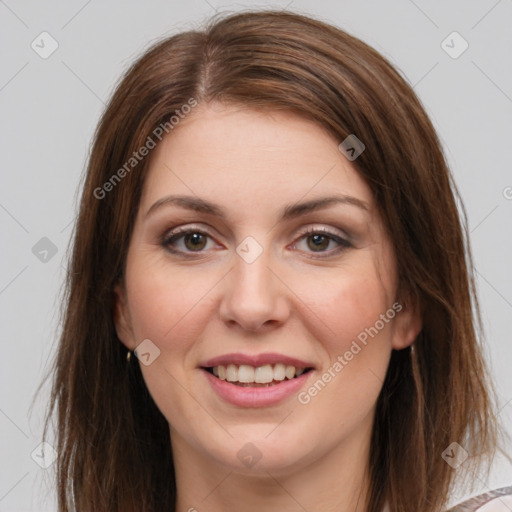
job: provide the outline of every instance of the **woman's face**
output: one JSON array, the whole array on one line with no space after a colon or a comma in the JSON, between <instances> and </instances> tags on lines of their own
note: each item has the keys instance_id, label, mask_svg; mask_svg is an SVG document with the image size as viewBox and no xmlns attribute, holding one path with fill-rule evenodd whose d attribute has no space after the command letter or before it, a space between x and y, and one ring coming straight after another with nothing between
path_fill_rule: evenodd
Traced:
<instances>
[{"instance_id":1,"label":"woman's face","mask_svg":"<svg viewBox=\"0 0 512 512\"><path fill-rule=\"evenodd\" d=\"M304 468L334 453L363 460L367 455L375 405L384 380L392 348L401 349L412 343L420 328L418 317L396 298L397 278L395 257L369 188L338 148L339 143L316 124L289 113L263 113L245 108L215 104L196 108L153 151L128 252L124 288L117 287L116 327L120 338L131 351L137 347L143 376L154 401L169 422L174 455L241 472L272 472L277 475ZM289 380L295 368L312 369Z\"/></svg>"}]
</instances>

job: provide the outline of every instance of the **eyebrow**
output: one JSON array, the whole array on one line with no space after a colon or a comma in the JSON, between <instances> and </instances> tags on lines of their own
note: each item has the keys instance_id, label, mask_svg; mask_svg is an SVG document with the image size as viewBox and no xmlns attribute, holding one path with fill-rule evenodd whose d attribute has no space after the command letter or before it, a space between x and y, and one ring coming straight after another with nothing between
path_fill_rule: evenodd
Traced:
<instances>
[{"instance_id":1,"label":"eyebrow","mask_svg":"<svg viewBox=\"0 0 512 512\"><path fill-rule=\"evenodd\" d=\"M329 207L336 204L343 204L357 207L367 212L371 211L368 203L352 196L346 195L332 195L334 196L323 197L299 203L295 203L288 205L284 208L280 221L289 220L296 217L302 216L315 211ZM174 205L186 209L219 217L224 220L227 216L226 212L219 206L213 203L197 197L180 195L170 195L162 198L158 200L147 210L146 217L165 206Z\"/></svg>"}]
</instances>

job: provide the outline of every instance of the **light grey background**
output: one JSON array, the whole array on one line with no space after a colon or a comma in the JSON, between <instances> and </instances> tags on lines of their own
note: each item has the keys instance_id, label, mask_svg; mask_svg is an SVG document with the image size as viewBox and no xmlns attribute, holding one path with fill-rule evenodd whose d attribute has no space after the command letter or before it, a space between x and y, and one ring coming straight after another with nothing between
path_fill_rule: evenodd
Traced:
<instances>
[{"instance_id":1,"label":"light grey background","mask_svg":"<svg viewBox=\"0 0 512 512\"><path fill-rule=\"evenodd\" d=\"M75 212L75 197L94 129L106 102L123 70L155 39L195 26L215 12L269 6L313 14L335 24L368 42L390 59L403 72L423 102L438 131L467 209L483 315L488 337L488 355L500 397L500 417L512 433L512 344L511 340L512 292L512 229L512 129L512 0L456 1L452 2L415 0L371 1L303 1L219 3L215 0L143 1L74 0L65 2L0 0L0 86L1 156L0 221L2 232L2 263L0 269L0 304L2 332L2 356L0 360L0 511L56 510L52 492L45 490L49 470L42 469L30 456L40 443L42 414L47 396L47 388L39 395L29 417L30 404L56 346L57 300L64 274L63 262ZM512 482L512 468L498 459L490 476L482 475L475 487L482 491ZM50 40L39 35L46 30L58 43L58 49L45 60L30 47L34 40L40 52L50 49ZM43 249L31 249L45 236L58 248L54 256ZM456 30L470 46L457 58L451 58L463 48L464 40L450 34Z\"/></svg>"}]
</instances>

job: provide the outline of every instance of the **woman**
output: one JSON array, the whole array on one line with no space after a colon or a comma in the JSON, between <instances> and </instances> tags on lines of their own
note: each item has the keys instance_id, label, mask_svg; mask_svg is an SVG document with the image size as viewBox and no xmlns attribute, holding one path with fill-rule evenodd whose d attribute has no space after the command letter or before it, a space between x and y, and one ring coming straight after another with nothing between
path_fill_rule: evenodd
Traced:
<instances>
[{"instance_id":1,"label":"woman","mask_svg":"<svg viewBox=\"0 0 512 512\"><path fill-rule=\"evenodd\" d=\"M194 511L267 510L432 512L445 509L455 474L472 478L480 463L492 458L500 432L492 413L494 401L478 339L479 321L470 252L453 195L457 193L433 128L414 92L379 53L341 30L301 15L271 11L238 14L213 22L202 32L184 32L156 44L131 67L115 91L97 129L84 186L71 259L62 337L56 362L52 406L57 412L59 511Z\"/></svg>"}]
</instances>

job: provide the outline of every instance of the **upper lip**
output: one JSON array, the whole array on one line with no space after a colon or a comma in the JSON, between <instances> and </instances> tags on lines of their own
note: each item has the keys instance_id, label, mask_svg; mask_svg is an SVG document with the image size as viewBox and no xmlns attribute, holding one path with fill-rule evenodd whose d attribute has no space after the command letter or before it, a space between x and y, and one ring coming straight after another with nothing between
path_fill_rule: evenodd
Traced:
<instances>
[{"instance_id":1,"label":"upper lip","mask_svg":"<svg viewBox=\"0 0 512 512\"><path fill-rule=\"evenodd\" d=\"M314 368L314 365L299 359L276 353L264 353L255 355L251 355L240 353L231 353L215 357L203 362L199 366L204 368L215 367L221 365L225 366L229 364L240 365L244 364L256 367L262 366L270 363L271 365L280 363L293 366L297 368Z\"/></svg>"}]
</instances>

